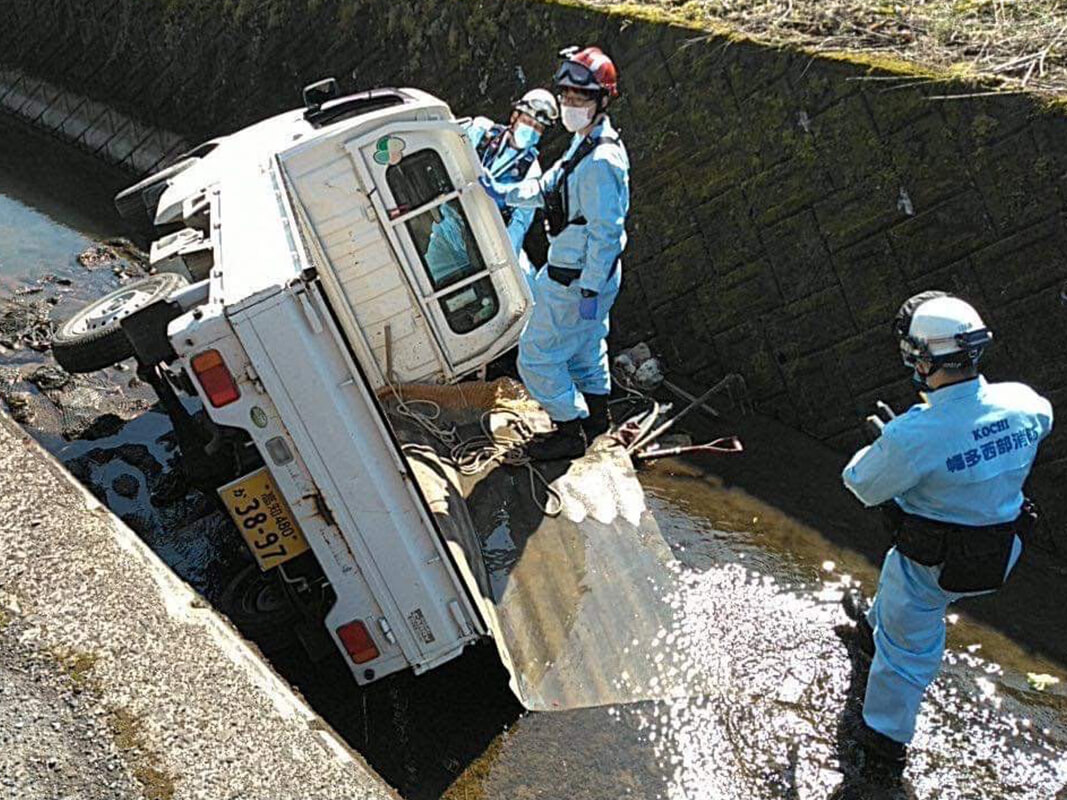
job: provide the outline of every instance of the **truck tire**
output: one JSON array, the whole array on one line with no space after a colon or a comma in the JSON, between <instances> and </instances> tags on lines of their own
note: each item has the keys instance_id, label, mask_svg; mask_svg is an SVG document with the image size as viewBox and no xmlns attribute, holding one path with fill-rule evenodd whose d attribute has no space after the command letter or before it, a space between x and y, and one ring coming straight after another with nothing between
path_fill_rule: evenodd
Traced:
<instances>
[{"instance_id":1,"label":"truck tire","mask_svg":"<svg viewBox=\"0 0 1067 800\"><path fill-rule=\"evenodd\" d=\"M167 187L170 179L197 163L199 159L194 157L184 159L151 175L134 185L117 194L114 199L114 205L120 216L139 230L145 233L150 233L154 227L156 207L160 196Z\"/></svg>"},{"instance_id":2,"label":"truck tire","mask_svg":"<svg viewBox=\"0 0 1067 800\"><path fill-rule=\"evenodd\" d=\"M246 566L227 584L218 602L219 609L225 614L244 636L255 643L265 655L291 648L299 645L296 629L301 622L300 614L290 601L278 577L273 571L265 573L254 563Z\"/></svg>"},{"instance_id":3,"label":"truck tire","mask_svg":"<svg viewBox=\"0 0 1067 800\"><path fill-rule=\"evenodd\" d=\"M134 350L120 325L121 319L150 304L163 299L189 283L183 276L171 273L162 273L131 283L87 305L58 327L52 342L52 350L57 362L69 373L86 373L105 368L134 355Z\"/></svg>"}]
</instances>

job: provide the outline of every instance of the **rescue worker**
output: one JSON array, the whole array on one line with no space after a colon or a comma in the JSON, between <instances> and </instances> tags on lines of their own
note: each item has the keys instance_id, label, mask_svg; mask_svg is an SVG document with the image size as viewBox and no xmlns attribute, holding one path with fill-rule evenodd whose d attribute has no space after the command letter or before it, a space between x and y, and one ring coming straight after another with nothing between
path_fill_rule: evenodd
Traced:
<instances>
[{"instance_id":1,"label":"rescue worker","mask_svg":"<svg viewBox=\"0 0 1067 800\"><path fill-rule=\"evenodd\" d=\"M903 359L926 398L886 424L873 444L858 451L843 470L843 482L867 507L888 503L896 515L894 545L885 556L876 596L865 616L857 620L873 656L863 707L862 743L867 751L895 766L903 766L922 695L939 671L946 639L944 615L949 604L967 596L994 591L1002 585L1021 554L1022 538L1033 518L1022 491L1041 442L1050 432L1053 421L1051 403L1022 383L988 383L978 371L979 358L993 337L972 305L943 292L925 292L907 300L893 322Z\"/></svg>"},{"instance_id":2,"label":"rescue worker","mask_svg":"<svg viewBox=\"0 0 1067 800\"><path fill-rule=\"evenodd\" d=\"M625 220L629 209L629 162L627 153L606 112L611 100L618 95L617 72L612 60L597 47L566 49L554 80L561 108L561 121L574 138L561 159L541 177L528 179L506 192L505 203L520 208L544 208L549 242L548 263L537 272L533 284L534 306L519 341L518 370L527 389L555 423L553 432L536 436L526 450L533 460L578 458L592 439L609 428L608 399L611 389L606 340L609 328L609 313L621 286L621 256L626 244Z\"/></svg>"},{"instance_id":3,"label":"rescue worker","mask_svg":"<svg viewBox=\"0 0 1067 800\"><path fill-rule=\"evenodd\" d=\"M523 241L534 219L535 209L514 209L503 204L501 192L527 178L541 175L537 144L545 130L555 123L559 115L556 99L548 90L534 88L514 103L508 125L498 125L484 117L476 117L467 124L467 132L484 171L483 184L498 203L514 250L528 281L532 281L534 271L523 250ZM469 270L472 265L467 251L469 230L456 204L448 203L439 208L440 218L433 224L426 254L426 262L432 277L439 285Z\"/></svg>"},{"instance_id":4,"label":"rescue worker","mask_svg":"<svg viewBox=\"0 0 1067 800\"><path fill-rule=\"evenodd\" d=\"M504 204L503 193L525 179L539 177L542 171L538 158L538 145L543 135L560 118L556 98L548 90L538 88L529 91L513 104L508 126L497 124L485 117L475 117L467 126L468 137L478 156L486 177L491 181L490 192L500 208L513 248L528 279L532 280L534 270L523 250L523 242L535 216L535 208L518 208Z\"/></svg>"}]
</instances>

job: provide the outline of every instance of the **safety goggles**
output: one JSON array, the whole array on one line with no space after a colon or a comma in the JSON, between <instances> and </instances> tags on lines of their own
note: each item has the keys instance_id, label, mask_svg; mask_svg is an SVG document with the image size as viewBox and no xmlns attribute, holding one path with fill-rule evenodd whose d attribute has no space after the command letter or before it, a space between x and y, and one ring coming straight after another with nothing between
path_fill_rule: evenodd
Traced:
<instances>
[{"instance_id":1,"label":"safety goggles","mask_svg":"<svg viewBox=\"0 0 1067 800\"><path fill-rule=\"evenodd\" d=\"M921 341L909 335L901 336L899 344L903 363L912 369L920 361L945 362L954 356L967 355L971 361L976 360L975 356L980 354L981 350L993 341L993 334L989 329L984 328L957 334L951 337L934 338L927 341ZM937 346L953 344L958 349L941 356L933 356L931 350Z\"/></svg>"},{"instance_id":2,"label":"safety goggles","mask_svg":"<svg viewBox=\"0 0 1067 800\"><path fill-rule=\"evenodd\" d=\"M599 91L601 88L594 73L582 64L572 61L564 61L556 72L554 81L556 86L563 86L594 91Z\"/></svg>"},{"instance_id":3,"label":"safety goggles","mask_svg":"<svg viewBox=\"0 0 1067 800\"><path fill-rule=\"evenodd\" d=\"M554 120L549 111L543 108L538 108L529 103L519 101L513 106L513 110L518 113L525 115L543 129L553 125Z\"/></svg>"}]
</instances>

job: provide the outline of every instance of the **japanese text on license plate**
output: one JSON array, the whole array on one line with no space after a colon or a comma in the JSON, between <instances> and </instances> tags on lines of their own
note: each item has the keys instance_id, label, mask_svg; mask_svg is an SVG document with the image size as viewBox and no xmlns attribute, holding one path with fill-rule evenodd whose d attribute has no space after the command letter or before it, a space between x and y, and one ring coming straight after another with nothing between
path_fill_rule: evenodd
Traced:
<instances>
[{"instance_id":1,"label":"japanese text on license plate","mask_svg":"<svg viewBox=\"0 0 1067 800\"><path fill-rule=\"evenodd\" d=\"M266 571L308 550L308 544L296 523L283 497L276 487L266 467L218 489L220 496L262 570Z\"/></svg>"}]
</instances>

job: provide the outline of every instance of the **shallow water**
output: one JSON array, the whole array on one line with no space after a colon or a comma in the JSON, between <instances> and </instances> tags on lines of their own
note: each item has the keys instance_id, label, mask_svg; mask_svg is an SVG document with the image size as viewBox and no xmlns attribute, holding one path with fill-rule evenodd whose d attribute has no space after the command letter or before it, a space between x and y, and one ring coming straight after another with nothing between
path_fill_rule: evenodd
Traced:
<instances>
[{"instance_id":1,"label":"shallow water","mask_svg":"<svg viewBox=\"0 0 1067 800\"><path fill-rule=\"evenodd\" d=\"M647 501L679 565L668 599L682 622L662 643L691 671L689 685L700 690L682 699L556 713L526 714L512 696L492 646L483 645L421 678L402 673L359 691L338 658L313 665L298 651L277 655L275 665L383 776L407 798L744 798L910 797L923 798L1053 798L1067 785L1067 695L1061 685L1041 694L1028 687L1026 672L1064 673L1063 666L1036 659L1018 641L967 620L965 605L951 628L945 668L924 702L913 752L901 786L866 772L851 742L859 689L855 669L863 664L847 646L849 625L838 605L842 590L856 583L873 588L877 570L868 560L738 489L725 489L712 472L675 462L660 462L640 473ZM102 293L117 282L111 275L88 274L74 259L94 239L122 232L107 203L122 181L60 147L0 120L0 285L11 291L49 271L76 277L76 295ZM181 575L211 599L232 570L234 541L225 519L200 497L157 508L148 501L149 492L174 455L165 417L150 411L107 440L66 443L44 430L36 433L59 458L79 464L107 502ZM115 489L123 475L135 479L135 491ZM803 457L792 453L765 453L751 458ZM829 480L836 476L804 475L805 480Z\"/></svg>"},{"instance_id":2,"label":"shallow water","mask_svg":"<svg viewBox=\"0 0 1067 800\"><path fill-rule=\"evenodd\" d=\"M0 281L5 288L32 280L45 273L85 277L87 272L76 264L75 257L96 240L126 233L111 204L114 195L129 179L46 136L28 129L20 122L0 114Z\"/></svg>"}]
</instances>

